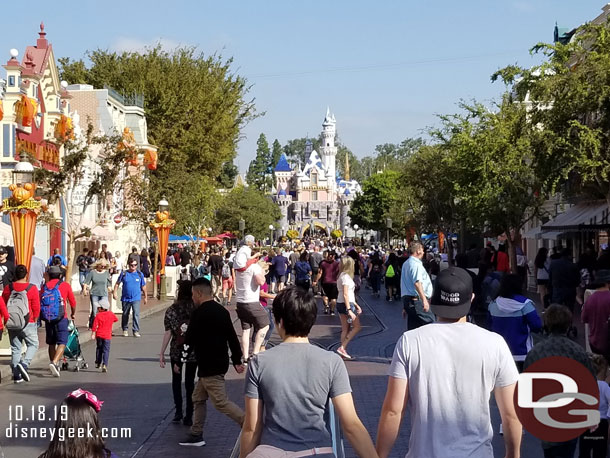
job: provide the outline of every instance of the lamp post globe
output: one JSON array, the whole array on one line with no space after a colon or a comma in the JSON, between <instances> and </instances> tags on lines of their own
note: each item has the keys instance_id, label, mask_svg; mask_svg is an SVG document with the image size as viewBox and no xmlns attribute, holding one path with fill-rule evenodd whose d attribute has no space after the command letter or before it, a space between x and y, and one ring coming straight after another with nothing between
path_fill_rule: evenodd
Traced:
<instances>
[{"instance_id":1,"label":"lamp post globe","mask_svg":"<svg viewBox=\"0 0 610 458\"><path fill-rule=\"evenodd\" d=\"M158 205L158 209L160 212L167 211L169 208L169 203L164 196L159 202Z\"/></svg>"},{"instance_id":2,"label":"lamp post globe","mask_svg":"<svg viewBox=\"0 0 610 458\"><path fill-rule=\"evenodd\" d=\"M21 185L28 183L32 183L34 170L33 165L29 161L26 155L21 155L20 160L15 166L13 173L13 178L14 184Z\"/></svg>"},{"instance_id":3,"label":"lamp post globe","mask_svg":"<svg viewBox=\"0 0 610 458\"><path fill-rule=\"evenodd\" d=\"M274 225L272 224L269 225L270 235L270 246L273 246L273 237Z\"/></svg>"}]
</instances>

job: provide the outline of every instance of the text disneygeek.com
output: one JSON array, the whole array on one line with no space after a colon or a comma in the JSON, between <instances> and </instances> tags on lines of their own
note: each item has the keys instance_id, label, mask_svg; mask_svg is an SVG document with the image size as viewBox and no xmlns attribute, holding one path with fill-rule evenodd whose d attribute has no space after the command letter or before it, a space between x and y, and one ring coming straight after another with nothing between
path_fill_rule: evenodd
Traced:
<instances>
[{"instance_id":1,"label":"text disneygeek.com","mask_svg":"<svg viewBox=\"0 0 610 458\"><path fill-rule=\"evenodd\" d=\"M12 439L19 439L40 438L47 439L51 441L57 437L58 441L63 441L78 438L85 438L102 437L103 439L132 438L132 433L131 428L101 428L99 433L92 427L88 424L84 427L59 428L49 427L20 426L19 423L11 423L5 430L5 438Z\"/></svg>"}]
</instances>

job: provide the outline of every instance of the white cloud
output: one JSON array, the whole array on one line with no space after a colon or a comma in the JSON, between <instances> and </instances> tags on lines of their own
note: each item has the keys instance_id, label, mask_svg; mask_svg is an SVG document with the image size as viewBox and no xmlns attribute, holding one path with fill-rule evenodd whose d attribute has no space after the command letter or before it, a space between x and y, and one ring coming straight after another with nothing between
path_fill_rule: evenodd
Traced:
<instances>
[{"instance_id":1,"label":"white cloud","mask_svg":"<svg viewBox=\"0 0 610 458\"><path fill-rule=\"evenodd\" d=\"M160 37L147 41L138 38L128 37L120 37L112 44L111 49L117 52L143 52L145 49L154 47L160 43L163 49L170 51L182 45L180 43L171 39Z\"/></svg>"}]
</instances>

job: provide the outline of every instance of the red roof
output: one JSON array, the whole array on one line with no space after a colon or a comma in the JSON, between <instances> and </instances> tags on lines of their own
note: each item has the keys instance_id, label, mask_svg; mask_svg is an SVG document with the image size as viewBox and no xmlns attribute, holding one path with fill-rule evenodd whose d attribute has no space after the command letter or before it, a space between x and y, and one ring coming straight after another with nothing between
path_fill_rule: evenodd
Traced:
<instances>
[{"instance_id":1,"label":"red roof","mask_svg":"<svg viewBox=\"0 0 610 458\"><path fill-rule=\"evenodd\" d=\"M51 53L52 47L46 38L46 33L44 30L44 23L41 23L40 28L39 37L37 40L36 46L28 46L22 61L23 70L22 74L26 76L42 76L47 66L49 58Z\"/></svg>"}]
</instances>

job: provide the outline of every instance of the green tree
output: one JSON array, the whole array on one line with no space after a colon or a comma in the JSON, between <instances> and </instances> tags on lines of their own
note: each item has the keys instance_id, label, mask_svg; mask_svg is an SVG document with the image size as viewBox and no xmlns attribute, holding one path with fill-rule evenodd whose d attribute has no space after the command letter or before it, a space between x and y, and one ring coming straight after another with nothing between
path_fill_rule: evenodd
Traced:
<instances>
[{"instance_id":1,"label":"green tree","mask_svg":"<svg viewBox=\"0 0 610 458\"><path fill-rule=\"evenodd\" d=\"M237 187L224 196L221 200L216 212L216 222L218 230L225 231L237 232L239 227L239 220L243 218L245 222L245 229L248 234L252 234L258 238L263 238L269 235L268 226L277 222L281 216L278 206L274 203L270 199L251 187L246 188L242 187Z\"/></svg>"},{"instance_id":2,"label":"green tree","mask_svg":"<svg viewBox=\"0 0 610 458\"><path fill-rule=\"evenodd\" d=\"M397 184L399 177L399 173L395 171L389 170L381 173L373 175L362 183L362 192L356 196L352 204L349 214L352 224L358 224L360 228L368 230L381 230L385 229L385 219L388 215L389 210L396 204L397 192Z\"/></svg>"},{"instance_id":3,"label":"green tree","mask_svg":"<svg viewBox=\"0 0 610 458\"><path fill-rule=\"evenodd\" d=\"M283 152L283 149L280 143L277 139L275 139L272 145L271 157L271 161L270 164L271 170L275 169Z\"/></svg>"},{"instance_id":4,"label":"green tree","mask_svg":"<svg viewBox=\"0 0 610 458\"><path fill-rule=\"evenodd\" d=\"M511 89L517 101L528 105L530 120L540 127L542 138L539 161L546 161L548 171L547 180L554 190L561 183L568 184L562 189L572 191L568 194L582 194L605 199L610 206L610 81L610 35L609 22L600 25L586 24L577 30L569 44L537 44L532 52L542 53L547 58L541 65L528 69L512 66L507 67L492 75L493 80L502 79Z\"/></svg>"},{"instance_id":5,"label":"green tree","mask_svg":"<svg viewBox=\"0 0 610 458\"><path fill-rule=\"evenodd\" d=\"M186 175L193 179L193 184L196 188L199 177L217 177L225 163L233 160L236 154L236 146L244 125L257 116L253 99L247 98L250 87L244 78L237 75L232 67L232 59L224 59L217 55L207 56L191 47L183 47L170 51L164 51L160 44L142 52L128 52L118 53L100 49L87 53L88 67L83 60L72 61L66 58L59 59L61 78L72 83L86 83L98 88L111 87L124 96L127 104L142 102L134 94L143 96L143 106L145 110L150 141L154 140L159 152L158 161L159 167L150 174L151 188L156 189L167 188L167 199L179 201L182 196L171 193L184 188L182 183ZM191 208L189 212L197 212L198 208ZM145 211L155 210L156 204Z\"/></svg>"},{"instance_id":6,"label":"green tree","mask_svg":"<svg viewBox=\"0 0 610 458\"><path fill-rule=\"evenodd\" d=\"M319 139L303 137L303 138L288 140L286 144L283 148L288 160L293 163L298 163L302 168L308 160L308 156L306 154L306 143L309 139L312 143L313 150L319 151L320 143Z\"/></svg>"},{"instance_id":7,"label":"green tree","mask_svg":"<svg viewBox=\"0 0 610 458\"><path fill-rule=\"evenodd\" d=\"M43 220L63 231L66 235L68 248L66 278L70 278L75 255L75 245L78 240L91 236L91 231L102 224L105 218L110 216L105 210L111 200L120 200L123 208L112 208L127 215L130 209L141 205L131 192L135 185L144 190L146 186L143 173L129 173L126 161L131 152L119 147L121 136L93 135L94 128L90 123L84 138L67 139L63 144L63 151L61 163L58 171L51 171L40 167L35 169L34 180L38 185L38 189L50 203L60 202L65 210L65 225L60 225L54 220ZM95 221L87 221L84 216L92 205L102 210L97 211ZM122 199L112 199L117 191L123 193Z\"/></svg>"},{"instance_id":8,"label":"green tree","mask_svg":"<svg viewBox=\"0 0 610 458\"><path fill-rule=\"evenodd\" d=\"M267 192L270 188L271 182L270 178L271 170L271 154L265 134L261 133L257 141L257 149L255 158L250 163L246 177L249 185L261 192Z\"/></svg>"},{"instance_id":9,"label":"green tree","mask_svg":"<svg viewBox=\"0 0 610 458\"><path fill-rule=\"evenodd\" d=\"M239 173L238 167L232 161L228 161L223 164L220 174L217 178L217 182L218 186L225 189L229 189L233 187L235 179Z\"/></svg>"},{"instance_id":10,"label":"green tree","mask_svg":"<svg viewBox=\"0 0 610 458\"><path fill-rule=\"evenodd\" d=\"M493 112L481 104L461 105L467 114L442 117L444 126L439 136L441 147L445 152L444 162L454 184L453 199L449 198L467 210L466 214L462 213L460 218L469 218L472 224L499 234L506 233L512 270L516 271L516 246L520 243L519 234L526 222L538 215L542 204L550 191L548 161L544 160L544 130L532 122L524 105L514 103L507 94Z\"/></svg>"}]
</instances>

